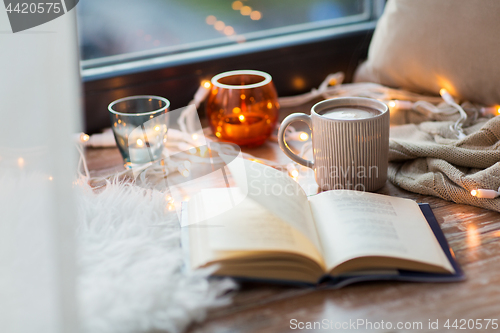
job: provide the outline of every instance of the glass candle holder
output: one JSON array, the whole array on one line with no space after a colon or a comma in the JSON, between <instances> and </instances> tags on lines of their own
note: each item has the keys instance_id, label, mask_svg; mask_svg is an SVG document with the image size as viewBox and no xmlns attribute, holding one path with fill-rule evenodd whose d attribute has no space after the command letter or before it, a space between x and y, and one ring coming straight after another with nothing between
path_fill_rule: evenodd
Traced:
<instances>
[{"instance_id":1,"label":"glass candle holder","mask_svg":"<svg viewBox=\"0 0 500 333\"><path fill-rule=\"evenodd\" d=\"M168 121L167 114L170 103L166 98L155 96L132 96L119 99L109 104L108 109L110 113L113 133L118 147L122 155L126 168L130 168L134 165L141 165L152 162L156 162L161 158L166 137Z\"/></svg>"},{"instance_id":2,"label":"glass candle holder","mask_svg":"<svg viewBox=\"0 0 500 333\"><path fill-rule=\"evenodd\" d=\"M218 74L212 78L212 87L206 105L206 111L210 126L215 136L222 140L231 142L241 146L259 146L267 140L274 130L278 117L279 106L277 94L271 76L264 72L252 70L239 70Z\"/></svg>"}]
</instances>

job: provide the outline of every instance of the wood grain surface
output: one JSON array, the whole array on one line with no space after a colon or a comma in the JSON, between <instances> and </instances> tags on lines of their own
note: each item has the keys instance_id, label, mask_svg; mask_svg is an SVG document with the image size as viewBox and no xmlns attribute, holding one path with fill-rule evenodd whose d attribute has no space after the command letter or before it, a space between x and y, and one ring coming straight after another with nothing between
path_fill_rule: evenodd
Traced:
<instances>
[{"instance_id":1,"label":"wood grain surface","mask_svg":"<svg viewBox=\"0 0 500 333\"><path fill-rule=\"evenodd\" d=\"M371 332L450 332L457 330L444 328L445 321L450 318L450 325L456 319L496 319L500 323L500 213L465 205L456 204L432 197L410 193L388 183L378 193L413 199L421 203L429 203L446 237L466 275L466 281L458 283L428 283L374 282L352 285L338 290L289 287L249 283L241 285L239 290L234 292L234 301L230 306L211 310L205 320L190 327L189 332L277 332L300 331L291 329L290 320L295 319L299 322L319 322L332 324L361 320L376 322L391 322L394 326L399 322L422 323L422 328L398 329L377 329L364 326L357 329L341 329L336 331ZM88 166L94 176L103 176L123 169L120 152L115 148L85 150ZM280 150L276 142L269 141L261 147L243 150L259 157L287 163L288 159ZM500 332L500 328L494 329L491 324L487 329L464 329L471 332ZM429 321L439 323L439 330L428 329Z\"/></svg>"}]
</instances>

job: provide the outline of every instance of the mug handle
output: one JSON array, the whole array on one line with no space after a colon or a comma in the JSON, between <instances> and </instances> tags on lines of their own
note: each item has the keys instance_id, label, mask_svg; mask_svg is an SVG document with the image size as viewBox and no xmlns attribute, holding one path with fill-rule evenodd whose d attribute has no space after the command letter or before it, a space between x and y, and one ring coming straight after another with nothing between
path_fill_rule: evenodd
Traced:
<instances>
[{"instance_id":1,"label":"mug handle","mask_svg":"<svg viewBox=\"0 0 500 333\"><path fill-rule=\"evenodd\" d=\"M312 131L311 121L310 116L305 114L299 113L295 113L286 117L283 121L280 127L278 135L278 142L281 149L289 158L298 163L302 165L314 169L314 162L304 159L297 155L292 151L288 145L285 140L285 135L287 127L292 123L296 121L302 121L306 123Z\"/></svg>"}]
</instances>

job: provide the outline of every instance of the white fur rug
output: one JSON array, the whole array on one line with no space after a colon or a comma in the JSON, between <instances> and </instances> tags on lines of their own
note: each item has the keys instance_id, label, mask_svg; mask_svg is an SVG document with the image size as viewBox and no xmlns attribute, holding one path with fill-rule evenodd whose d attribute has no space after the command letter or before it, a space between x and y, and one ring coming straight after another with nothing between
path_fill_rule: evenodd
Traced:
<instances>
[{"instance_id":1,"label":"white fur rug","mask_svg":"<svg viewBox=\"0 0 500 333\"><path fill-rule=\"evenodd\" d=\"M79 273L78 280L78 293L83 332L93 333L166 331L171 332L183 332L193 321L201 321L206 317L207 308L230 304L230 296L225 293L236 286L231 280L207 281L208 270L188 273L183 270L183 260L180 245L180 229L176 214L168 210L164 194L130 185L118 184L110 184L97 195L87 186L78 186L79 192L77 199L79 210L78 215L79 219L77 232Z\"/></svg>"}]
</instances>

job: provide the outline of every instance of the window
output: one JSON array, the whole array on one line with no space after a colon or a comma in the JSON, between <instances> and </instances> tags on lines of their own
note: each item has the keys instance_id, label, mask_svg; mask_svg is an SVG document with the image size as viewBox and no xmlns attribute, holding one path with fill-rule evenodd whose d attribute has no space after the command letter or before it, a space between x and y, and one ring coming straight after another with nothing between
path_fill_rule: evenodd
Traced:
<instances>
[{"instance_id":1,"label":"window","mask_svg":"<svg viewBox=\"0 0 500 333\"><path fill-rule=\"evenodd\" d=\"M256 69L271 73L280 96L294 95L318 86L327 74L338 71L344 71L348 81L360 60L365 56L373 30L385 4L385 0L149 0L145 1L129 0L81 0L77 8L85 98L85 120L86 130L91 133L109 125L106 107L112 100L136 94L154 94L168 98L173 109L185 106L192 97L201 81L223 71L238 69Z\"/></svg>"},{"instance_id":2,"label":"window","mask_svg":"<svg viewBox=\"0 0 500 333\"><path fill-rule=\"evenodd\" d=\"M83 69L164 55L168 55L260 40L266 38L367 21L373 17L377 1L363 0L227 0L162 0L148 1L126 0L82 0L77 8Z\"/></svg>"}]
</instances>

